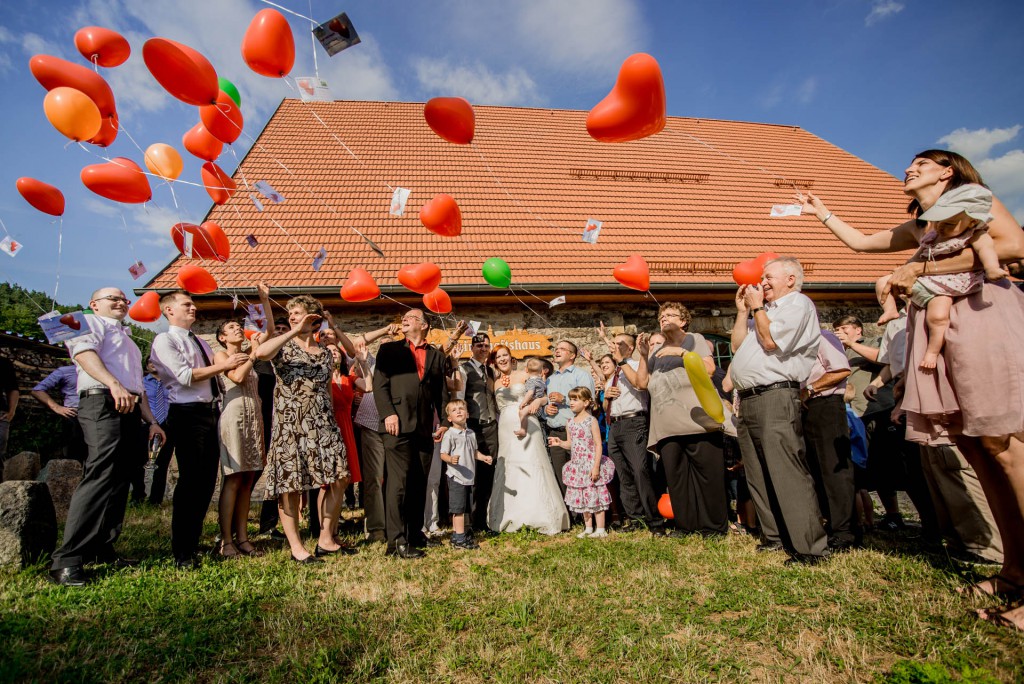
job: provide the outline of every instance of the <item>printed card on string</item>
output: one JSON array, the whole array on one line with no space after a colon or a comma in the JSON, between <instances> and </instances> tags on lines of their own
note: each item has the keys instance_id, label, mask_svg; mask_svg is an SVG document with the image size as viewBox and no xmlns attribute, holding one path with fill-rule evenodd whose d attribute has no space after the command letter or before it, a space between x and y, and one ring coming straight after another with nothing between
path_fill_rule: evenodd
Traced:
<instances>
[{"instance_id":1,"label":"printed card on string","mask_svg":"<svg viewBox=\"0 0 1024 684\"><path fill-rule=\"evenodd\" d=\"M390 215L395 216L403 216L407 201L411 194L411 190L397 186L394 191L391 202L390 209Z\"/></svg>"},{"instance_id":2,"label":"printed card on string","mask_svg":"<svg viewBox=\"0 0 1024 684\"><path fill-rule=\"evenodd\" d=\"M185 257L190 259L193 258L193 254L194 234L186 231L183 236L183 242L182 253Z\"/></svg>"},{"instance_id":3,"label":"printed card on string","mask_svg":"<svg viewBox=\"0 0 1024 684\"><path fill-rule=\"evenodd\" d=\"M273 204L278 204L286 202L286 198L278 192L266 181L257 181L254 185L261 195Z\"/></svg>"},{"instance_id":4,"label":"printed card on string","mask_svg":"<svg viewBox=\"0 0 1024 684\"><path fill-rule=\"evenodd\" d=\"M250 247L255 249L259 243L257 239L253 234L249 234L244 238Z\"/></svg>"},{"instance_id":5,"label":"printed card on string","mask_svg":"<svg viewBox=\"0 0 1024 684\"><path fill-rule=\"evenodd\" d=\"M482 322L472 320L468 322L468 328L471 336L475 336L479 331L482 325Z\"/></svg>"},{"instance_id":6,"label":"printed card on string","mask_svg":"<svg viewBox=\"0 0 1024 684\"><path fill-rule=\"evenodd\" d=\"M262 212L265 210L264 206L257 196L253 194L248 195L252 201L258 212Z\"/></svg>"},{"instance_id":7,"label":"printed card on string","mask_svg":"<svg viewBox=\"0 0 1024 684\"><path fill-rule=\"evenodd\" d=\"M261 332L267 332L267 318L262 304L249 304L246 306L247 320L250 320L256 326L255 329Z\"/></svg>"},{"instance_id":8,"label":"printed card on string","mask_svg":"<svg viewBox=\"0 0 1024 684\"><path fill-rule=\"evenodd\" d=\"M770 214L771 217L779 217L800 216L802 212L802 206L799 204L781 204L772 206Z\"/></svg>"},{"instance_id":9,"label":"printed card on string","mask_svg":"<svg viewBox=\"0 0 1024 684\"><path fill-rule=\"evenodd\" d=\"M587 243L596 244L603 224L603 222L595 219L588 219L582 236L582 240Z\"/></svg>"},{"instance_id":10,"label":"printed card on string","mask_svg":"<svg viewBox=\"0 0 1024 684\"><path fill-rule=\"evenodd\" d=\"M318 77L296 77L295 81L302 101L332 101L333 98L329 89L327 82Z\"/></svg>"},{"instance_id":11,"label":"printed card on string","mask_svg":"<svg viewBox=\"0 0 1024 684\"><path fill-rule=\"evenodd\" d=\"M58 344L88 334L90 331L83 311L64 313L53 311L37 318L38 322L49 344Z\"/></svg>"},{"instance_id":12,"label":"printed card on string","mask_svg":"<svg viewBox=\"0 0 1024 684\"><path fill-rule=\"evenodd\" d=\"M347 14L343 12L335 17L321 24L313 29L313 35L331 57L348 48L361 42L359 37Z\"/></svg>"},{"instance_id":13,"label":"printed card on string","mask_svg":"<svg viewBox=\"0 0 1024 684\"><path fill-rule=\"evenodd\" d=\"M566 298L564 295L555 298L548 302L549 309L556 306L564 304L566 302Z\"/></svg>"},{"instance_id":14,"label":"printed card on string","mask_svg":"<svg viewBox=\"0 0 1024 684\"><path fill-rule=\"evenodd\" d=\"M327 257L327 252L325 248L321 247L315 255L312 263L312 267L315 272L318 272L321 268Z\"/></svg>"},{"instance_id":15,"label":"printed card on string","mask_svg":"<svg viewBox=\"0 0 1024 684\"><path fill-rule=\"evenodd\" d=\"M237 310L237 309L239 305L239 297L237 293L235 293L232 297L232 306L233 310Z\"/></svg>"},{"instance_id":16,"label":"printed card on string","mask_svg":"<svg viewBox=\"0 0 1024 684\"><path fill-rule=\"evenodd\" d=\"M0 250L1 250L13 258L21 249L23 245L8 235L1 240L0 241Z\"/></svg>"},{"instance_id":17,"label":"printed card on string","mask_svg":"<svg viewBox=\"0 0 1024 684\"><path fill-rule=\"evenodd\" d=\"M135 281L147 272L147 270L142 261L137 260L134 264L129 267L129 272Z\"/></svg>"}]
</instances>

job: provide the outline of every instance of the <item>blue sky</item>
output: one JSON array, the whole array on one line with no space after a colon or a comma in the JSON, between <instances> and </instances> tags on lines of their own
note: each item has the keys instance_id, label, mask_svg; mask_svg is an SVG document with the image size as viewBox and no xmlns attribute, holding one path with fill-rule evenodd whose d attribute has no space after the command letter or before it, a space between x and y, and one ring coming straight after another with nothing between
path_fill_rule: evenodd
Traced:
<instances>
[{"instance_id":1,"label":"blue sky","mask_svg":"<svg viewBox=\"0 0 1024 684\"><path fill-rule=\"evenodd\" d=\"M798 125L899 177L915 151L944 146L965 153L1021 221L1024 217L1024 87L1018 71L1024 62L1024 4L1016 0L965 2L954 0L809 0L747 1L513 0L365 1L282 0L279 4L322 21L346 10L364 41L331 59L317 46L318 69L336 98L422 101L440 95L462 95L474 103L589 109L608 92L625 57L646 51L659 60L665 77L669 114ZM150 75L141 58L142 42L155 35L181 41L203 52L241 91L247 132L255 137L281 99L294 94L283 82L255 75L241 60L239 45L251 18L266 5L254 0L118 0L5 2L0 25L0 73L4 124L0 128L0 219L25 248L15 259L0 253L0 278L52 294L56 278L57 225L25 203L14 187L18 176L31 176L60 187L66 196L60 300L84 302L99 285L136 286L127 270L137 255L152 274L175 255L168 229L179 220L168 190L153 183L155 204L123 207L90 193L78 180L81 167L101 160L72 144L49 125L42 111L44 92L26 67L32 54L51 54L84 64L72 42L77 28L98 24L127 36L134 51L126 65L99 71L111 83L124 127L143 148L160 141L176 147L186 161L182 180L198 181L201 162L183 151L180 136L198 120L195 109L169 96ZM289 15L296 41L295 77L315 73L308 21ZM201 187L177 187L181 217L199 223L211 204ZM142 160L142 154L123 133L105 154ZM218 162L231 174L236 163L226 150ZM246 152L241 140L236 146L239 159Z\"/></svg>"}]
</instances>

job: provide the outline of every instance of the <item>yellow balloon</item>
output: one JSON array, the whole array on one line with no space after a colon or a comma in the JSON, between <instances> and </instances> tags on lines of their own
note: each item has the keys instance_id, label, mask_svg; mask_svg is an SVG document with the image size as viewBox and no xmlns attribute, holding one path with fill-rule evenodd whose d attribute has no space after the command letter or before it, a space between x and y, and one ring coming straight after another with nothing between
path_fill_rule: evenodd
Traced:
<instances>
[{"instance_id":1,"label":"yellow balloon","mask_svg":"<svg viewBox=\"0 0 1024 684\"><path fill-rule=\"evenodd\" d=\"M683 362L688 377L702 408L714 420L719 423L724 423L725 417L721 398L713 384L705 366L703 358L695 352L690 351L683 354Z\"/></svg>"},{"instance_id":2,"label":"yellow balloon","mask_svg":"<svg viewBox=\"0 0 1024 684\"><path fill-rule=\"evenodd\" d=\"M90 97L78 90L68 87L57 87L47 93L44 100L44 112L51 124L62 134L74 141L88 141L97 135L102 125L102 117L97 106Z\"/></svg>"},{"instance_id":3,"label":"yellow balloon","mask_svg":"<svg viewBox=\"0 0 1024 684\"><path fill-rule=\"evenodd\" d=\"M170 181L177 179L183 171L183 161L176 149L169 145L162 143L154 143L147 148L144 157L146 167L154 174Z\"/></svg>"}]
</instances>

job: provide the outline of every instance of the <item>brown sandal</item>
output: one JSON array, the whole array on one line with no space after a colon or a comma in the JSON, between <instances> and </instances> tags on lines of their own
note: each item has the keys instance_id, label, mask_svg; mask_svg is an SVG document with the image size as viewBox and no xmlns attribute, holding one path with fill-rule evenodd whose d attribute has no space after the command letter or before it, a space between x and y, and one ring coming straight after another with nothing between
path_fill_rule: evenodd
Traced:
<instances>
[{"instance_id":1,"label":"brown sandal","mask_svg":"<svg viewBox=\"0 0 1024 684\"><path fill-rule=\"evenodd\" d=\"M222 559L230 559L240 557L242 554L238 548L231 542L227 541L222 541L217 552ZM233 550L233 553L228 553L228 549Z\"/></svg>"},{"instance_id":2,"label":"brown sandal","mask_svg":"<svg viewBox=\"0 0 1024 684\"><path fill-rule=\"evenodd\" d=\"M250 557L260 557L264 555L264 552L257 549L247 540L243 541L237 542L235 546L238 551L243 555ZM243 548L247 546L249 548Z\"/></svg>"}]
</instances>

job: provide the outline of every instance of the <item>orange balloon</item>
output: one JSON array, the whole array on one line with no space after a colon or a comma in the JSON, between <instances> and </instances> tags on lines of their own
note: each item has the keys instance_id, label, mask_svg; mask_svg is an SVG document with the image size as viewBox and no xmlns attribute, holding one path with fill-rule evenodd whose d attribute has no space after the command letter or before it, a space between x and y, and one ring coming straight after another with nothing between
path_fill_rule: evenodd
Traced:
<instances>
[{"instance_id":1,"label":"orange balloon","mask_svg":"<svg viewBox=\"0 0 1024 684\"><path fill-rule=\"evenodd\" d=\"M91 62L104 67L115 67L121 65L129 58L131 51L129 43L121 34L106 28L91 26L78 30L74 37L75 46L82 55Z\"/></svg>"},{"instance_id":2,"label":"orange balloon","mask_svg":"<svg viewBox=\"0 0 1024 684\"><path fill-rule=\"evenodd\" d=\"M644 258L639 255L631 255L624 264L619 265L614 268L613 273L614 278L621 284L629 288L645 292L649 290L650 286L649 268Z\"/></svg>"},{"instance_id":3,"label":"orange balloon","mask_svg":"<svg viewBox=\"0 0 1024 684\"><path fill-rule=\"evenodd\" d=\"M223 91L219 91L215 104L203 106L199 108L202 124L213 137L222 142L229 144L233 143L241 134L244 123L241 110L231 97Z\"/></svg>"},{"instance_id":4,"label":"orange balloon","mask_svg":"<svg viewBox=\"0 0 1024 684\"><path fill-rule=\"evenodd\" d=\"M660 132L666 124L666 99L663 77L657 61L648 54L638 53L626 59L621 68L615 85L610 93L589 112L586 122L588 133L596 140L604 142L622 142L640 139Z\"/></svg>"},{"instance_id":5,"label":"orange balloon","mask_svg":"<svg viewBox=\"0 0 1024 684\"><path fill-rule=\"evenodd\" d=\"M131 160L123 157L118 157L106 163L90 165L82 169L81 180L90 190L99 195L115 201L127 203L142 203L151 199L152 193L147 179L141 168Z\"/></svg>"},{"instance_id":6,"label":"orange balloon","mask_svg":"<svg viewBox=\"0 0 1024 684\"><path fill-rule=\"evenodd\" d=\"M764 252L756 257L754 260L757 263L763 268L769 261L779 258L779 254L772 252Z\"/></svg>"},{"instance_id":7,"label":"orange balloon","mask_svg":"<svg viewBox=\"0 0 1024 684\"><path fill-rule=\"evenodd\" d=\"M143 294L130 308L128 313L131 318L138 322L153 322L159 319L161 312L159 305L160 296L156 291L151 291Z\"/></svg>"},{"instance_id":8,"label":"orange balloon","mask_svg":"<svg viewBox=\"0 0 1024 684\"><path fill-rule=\"evenodd\" d=\"M424 116L427 123L432 130L445 140L457 144L468 144L473 140L475 129L475 117L473 108L468 101L460 97L440 97L429 100L424 107Z\"/></svg>"},{"instance_id":9,"label":"orange balloon","mask_svg":"<svg viewBox=\"0 0 1024 684\"><path fill-rule=\"evenodd\" d=\"M28 203L38 210L54 216L61 216L65 209L65 197L58 188L38 180L24 176L16 181L16 186L19 192Z\"/></svg>"},{"instance_id":10,"label":"orange balloon","mask_svg":"<svg viewBox=\"0 0 1024 684\"><path fill-rule=\"evenodd\" d=\"M182 141L185 148L188 152L201 159L211 162L215 161L221 153L223 148L223 143L209 133L201 122L193 126L189 131L184 134Z\"/></svg>"},{"instance_id":11,"label":"orange balloon","mask_svg":"<svg viewBox=\"0 0 1024 684\"><path fill-rule=\"evenodd\" d=\"M99 110L103 122L99 133L87 142L105 147L115 140L118 130L117 116L114 97L111 89L107 81L89 68L50 55L35 55L30 60L29 65L31 73L44 88L49 91L59 87L69 87L82 92L94 102Z\"/></svg>"},{"instance_id":12,"label":"orange balloon","mask_svg":"<svg viewBox=\"0 0 1024 684\"><path fill-rule=\"evenodd\" d=\"M199 106L208 105L216 101L219 90L219 86L215 69L203 55L189 46L167 39L158 37L147 40L143 47L143 58L147 67L156 80L173 96L187 104Z\"/></svg>"},{"instance_id":13,"label":"orange balloon","mask_svg":"<svg viewBox=\"0 0 1024 684\"><path fill-rule=\"evenodd\" d=\"M253 71L266 77L279 78L287 75L292 69L295 59L294 38L288 21L279 11L267 8L258 12L251 22L246 32L241 45L241 52L244 60Z\"/></svg>"},{"instance_id":14,"label":"orange balloon","mask_svg":"<svg viewBox=\"0 0 1024 684\"><path fill-rule=\"evenodd\" d=\"M439 194L424 204L420 211L419 216L421 223L431 231L439 235L446 237L458 236L461 232L462 227L460 210L455 200L447 194Z\"/></svg>"},{"instance_id":15,"label":"orange balloon","mask_svg":"<svg viewBox=\"0 0 1024 684\"><path fill-rule=\"evenodd\" d=\"M171 181L179 177L183 169L183 161L179 153L172 146L162 143L154 143L147 148L144 157L145 166L154 174Z\"/></svg>"},{"instance_id":16,"label":"orange balloon","mask_svg":"<svg viewBox=\"0 0 1024 684\"><path fill-rule=\"evenodd\" d=\"M403 286L412 291L424 295L438 288L442 277L441 270L435 264L428 262L404 266L397 272L397 279Z\"/></svg>"},{"instance_id":17,"label":"orange balloon","mask_svg":"<svg viewBox=\"0 0 1024 684\"><path fill-rule=\"evenodd\" d=\"M658 501L658 511L661 516L667 519L673 519L674 517L670 498L668 493L664 493Z\"/></svg>"},{"instance_id":18,"label":"orange balloon","mask_svg":"<svg viewBox=\"0 0 1024 684\"><path fill-rule=\"evenodd\" d=\"M340 295L345 301L355 303L369 301L375 299L380 296L381 292L379 287L372 276L364 269L356 267L351 270L345 283L340 291Z\"/></svg>"},{"instance_id":19,"label":"orange balloon","mask_svg":"<svg viewBox=\"0 0 1024 684\"><path fill-rule=\"evenodd\" d=\"M202 165L201 174L203 183L208 193L216 204L224 205L237 190L237 185L218 165L213 162L208 162Z\"/></svg>"},{"instance_id":20,"label":"orange balloon","mask_svg":"<svg viewBox=\"0 0 1024 684\"><path fill-rule=\"evenodd\" d=\"M200 227L205 230L211 241L214 254L214 259L222 262L226 262L230 255L230 241L221 227L216 223L212 221L206 221Z\"/></svg>"},{"instance_id":21,"label":"orange balloon","mask_svg":"<svg viewBox=\"0 0 1024 684\"><path fill-rule=\"evenodd\" d=\"M179 287L192 294L205 294L216 291L218 286L216 281L210 273L203 268L193 264L184 264L179 270L176 281Z\"/></svg>"},{"instance_id":22,"label":"orange balloon","mask_svg":"<svg viewBox=\"0 0 1024 684\"><path fill-rule=\"evenodd\" d=\"M449 296L445 291L440 288L436 288L423 296L423 301L426 308L435 313L440 314L446 314L451 312L452 308L452 304Z\"/></svg>"},{"instance_id":23,"label":"orange balloon","mask_svg":"<svg viewBox=\"0 0 1024 684\"><path fill-rule=\"evenodd\" d=\"M732 276L735 282L739 285L755 285L760 283L763 270L763 265L753 259L741 262L734 267Z\"/></svg>"},{"instance_id":24,"label":"orange balloon","mask_svg":"<svg viewBox=\"0 0 1024 684\"><path fill-rule=\"evenodd\" d=\"M99 110L94 102L82 92L68 87L58 87L48 92L44 100L44 111L51 124L62 134L74 141L87 141L99 133L102 122Z\"/></svg>"},{"instance_id":25,"label":"orange balloon","mask_svg":"<svg viewBox=\"0 0 1024 684\"><path fill-rule=\"evenodd\" d=\"M171 237L177 249L184 255L185 251L185 234L192 234L192 257L206 260L227 261L230 254L230 245L227 237L219 225L211 221L207 221L200 226L189 223L179 223L174 225L171 230Z\"/></svg>"}]
</instances>

